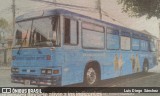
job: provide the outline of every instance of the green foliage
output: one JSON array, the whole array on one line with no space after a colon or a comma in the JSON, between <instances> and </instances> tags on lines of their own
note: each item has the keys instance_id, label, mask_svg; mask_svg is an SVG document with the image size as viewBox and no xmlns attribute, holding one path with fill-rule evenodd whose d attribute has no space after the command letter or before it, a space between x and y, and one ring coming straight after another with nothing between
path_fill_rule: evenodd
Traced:
<instances>
[{"instance_id":1,"label":"green foliage","mask_svg":"<svg viewBox=\"0 0 160 96\"><path fill-rule=\"evenodd\" d=\"M12 28L10 24L8 23L6 19L2 18L0 18L0 41L1 43L3 38L4 39L6 37L2 38L2 32L5 32L7 34L11 34L12 30ZM7 35L6 34L6 36L7 36Z\"/></svg>"},{"instance_id":2,"label":"green foliage","mask_svg":"<svg viewBox=\"0 0 160 96\"><path fill-rule=\"evenodd\" d=\"M152 17L155 17L160 18L160 0L118 0L118 3L123 5L123 9L122 7L123 12L125 12L129 14L129 16L141 17L142 16L146 15L148 19Z\"/></svg>"},{"instance_id":3,"label":"green foliage","mask_svg":"<svg viewBox=\"0 0 160 96\"><path fill-rule=\"evenodd\" d=\"M7 28L9 25L7 21L3 18L0 18L0 28L4 29L8 29Z\"/></svg>"}]
</instances>

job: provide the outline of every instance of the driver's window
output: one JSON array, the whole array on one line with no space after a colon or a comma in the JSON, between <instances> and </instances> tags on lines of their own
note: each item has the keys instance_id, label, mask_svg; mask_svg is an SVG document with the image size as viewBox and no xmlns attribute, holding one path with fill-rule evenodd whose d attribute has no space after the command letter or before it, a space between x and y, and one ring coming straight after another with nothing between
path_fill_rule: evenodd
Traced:
<instances>
[{"instance_id":1,"label":"driver's window","mask_svg":"<svg viewBox=\"0 0 160 96\"><path fill-rule=\"evenodd\" d=\"M24 21L22 22L17 22L16 25L16 31L15 36L16 34L15 38L15 42L14 40L15 46L16 47L20 46L23 47L29 47L29 41L30 37L29 39L31 29L32 21Z\"/></svg>"},{"instance_id":2,"label":"driver's window","mask_svg":"<svg viewBox=\"0 0 160 96\"><path fill-rule=\"evenodd\" d=\"M32 30L31 38L30 42L31 46L37 46L37 43L39 45L40 43L41 46L45 46L45 41L46 42L51 41L50 34L52 33L53 35L52 26L52 18L41 18L33 20L33 23ZM43 43L44 45L42 45Z\"/></svg>"},{"instance_id":3,"label":"driver's window","mask_svg":"<svg viewBox=\"0 0 160 96\"><path fill-rule=\"evenodd\" d=\"M78 22L75 20L70 19L66 18L64 20L64 44L73 45L77 45L78 43Z\"/></svg>"},{"instance_id":4,"label":"driver's window","mask_svg":"<svg viewBox=\"0 0 160 96\"><path fill-rule=\"evenodd\" d=\"M154 39L153 38L150 42L150 50L151 52L155 52L156 50L156 43Z\"/></svg>"}]
</instances>

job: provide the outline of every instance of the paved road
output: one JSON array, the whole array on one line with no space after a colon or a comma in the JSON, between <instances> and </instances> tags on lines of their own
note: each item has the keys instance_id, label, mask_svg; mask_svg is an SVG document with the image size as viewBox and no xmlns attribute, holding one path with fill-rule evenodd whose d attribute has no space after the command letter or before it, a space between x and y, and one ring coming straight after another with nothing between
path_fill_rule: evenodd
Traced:
<instances>
[{"instance_id":1,"label":"paved road","mask_svg":"<svg viewBox=\"0 0 160 96\"><path fill-rule=\"evenodd\" d=\"M106 86L113 87L160 87L160 73L153 73L149 72L151 73L138 73L126 76L116 78L108 80L101 81L103 82L103 85L101 86L106 87ZM105 81L107 84L104 85Z\"/></svg>"},{"instance_id":2,"label":"paved road","mask_svg":"<svg viewBox=\"0 0 160 96\"><path fill-rule=\"evenodd\" d=\"M0 69L0 87L35 87L31 85L27 85L21 84L11 83L11 79L10 75L11 73L10 69Z\"/></svg>"},{"instance_id":3,"label":"paved road","mask_svg":"<svg viewBox=\"0 0 160 96\"><path fill-rule=\"evenodd\" d=\"M105 80L102 81L96 86L101 87L160 87L160 73L153 73L149 72L151 73L139 73L126 76L114 78L113 79ZM11 73L9 69L4 69L6 70L1 69L0 72L0 87L35 87L31 85L27 85L21 84L11 83L10 73L11 75ZM72 85L75 86L83 86L80 84L78 85Z\"/></svg>"},{"instance_id":4,"label":"paved road","mask_svg":"<svg viewBox=\"0 0 160 96\"><path fill-rule=\"evenodd\" d=\"M160 73L153 73L149 72L151 73L139 73L126 76L114 78L113 79L105 80L101 81L98 85L98 87L160 87ZM0 72L0 87L36 87L38 86L27 85L21 84L11 83L11 81L10 74L11 74L10 70L6 69L5 70L1 69ZM136 94L133 96L160 96L160 94ZM76 86L82 86L82 84L78 85L73 85ZM112 96L112 95L106 95L108 96ZM116 96L114 94L113 96ZM121 96L120 94L119 96Z\"/></svg>"}]
</instances>

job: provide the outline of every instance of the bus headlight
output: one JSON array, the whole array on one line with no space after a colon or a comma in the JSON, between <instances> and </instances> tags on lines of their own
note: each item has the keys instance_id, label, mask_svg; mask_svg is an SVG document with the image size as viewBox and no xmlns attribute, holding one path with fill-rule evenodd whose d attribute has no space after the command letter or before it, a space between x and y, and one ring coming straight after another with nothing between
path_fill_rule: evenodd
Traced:
<instances>
[{"instance_id":1,"label":"bus headlight","mask_svg":"<svg viewBox=\"0 0 160 96\"><path fill-rule=\"evenodd\" d=\"M52 74L52 69L42 69L41 72L41 74Z\"/></svg>"},{"instance_id":2,"label":"bus headlight","mask_svg":"<svg viewBox=\"0 0 160 96\"><path fill-rule=\"evenodd\" d=\"M11 68L11 72L14 73L18 73L19 71L19 69L17 68Z\"/></svg>"},{"instance_id":3,"label":"bus headlight","mask_svg":"<svg viewBox=\"0 0 160 96\"><path fill-rule=\"evenodd\" d=\"M52 74L52 69L47 69L47 74Z\"/></svg>"},{"instance_id":4,"label":"bus headlight","mask_svg":"<svg viewBox=\"0 0 160 96\"><path fill-rule=\"evenodd\" d=\"M42 74L46 74L46 70L44 69L42 69L41 72Z\"/></svg>"}]
</instances>

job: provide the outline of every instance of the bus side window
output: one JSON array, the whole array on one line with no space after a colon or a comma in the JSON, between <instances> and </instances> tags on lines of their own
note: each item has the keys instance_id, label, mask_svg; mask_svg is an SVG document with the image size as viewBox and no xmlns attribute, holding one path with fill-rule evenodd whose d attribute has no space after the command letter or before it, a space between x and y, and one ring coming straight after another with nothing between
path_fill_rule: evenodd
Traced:
<instances>
[{"instance_id":1,"label":"bus side window","mask_svg":"<svg viewBox=\"0 0 160 96\"><path fill-rule=\"evenodd\" d=\"M82 22L82 47L86 49L104 49L105 47L105 36L104 36L105 34L104 27L100 25L94 23L86 22Z\"/></svg>"},{"instance_id":2,"label":"bus side window","mask_svg":"<svg viewBox=\"0 0 160 96\"><path fill-rule=\"evenodd\" d=\"M107 49L112 50L118 50L120 47L119 41L120 43L119 34L119 30L110 28L107 28L107 35L106 33L107 37Z\"/></svg>"},{"instance_id":3,"label":"bus side window","mask_svg":"<svg viewBox=\"0 0 160 96\"><path fill-rule=\"evenodd\" d=\"M141 50L144 51L148 51L149 46L148 41L144 40L141 40Z\"/></svg>"},{"instance_id":4,"label":"bus side window","mask_svg":"<svg viewBox=\"0 0 160 96\"><path fill-rule=\"evenodd\" d=\"M76 20L71 20L67 18L65 18L64 25L64 44L75 45L79 44L78 43L78 27L77 26L78 24Z\"/></svg>"},{"instance_id":5,"label":"bus side window","mask_svg":"<svg viewBox=\"0 0 160 96\"><path fill-rule=\"evenodd\" d=\"M156 50L156 43L154 39L151 40L149 46L150 44L150 50L151 52L155 52Z\"/></svg>"},{"instance_id":6,"label":"bus side window","mask_svg":"<svg viewBox=\"0 0 160 96\"><path fill-rule=\"evenodd\" d=\"M145 35L141 35L141 45L140 43L141 47L140 47L142 51L149 51L149 41L147 36Z\"/></svg>"},{"instance_id":7,"label":"bus side window","mask_svg":"<svg viewBox=\"0 0 160 96\"><path fill-rule=\"evenodd\" d=\"M131 43L132 41L131 45L133 46L131 46L133 51L139 51L140 49L140 36L137 34L132 33L132 39Z\"/></svg>"},{"instance_id":8,"label":"bus side window","mask_svg":"<svg viewBox=\"0 0 160 96\"><path fill-rule=\"evenodd\" d=\"M121 49L124 50L130 50L131 48L131 42L129 41L131 41L130 37L130 33L128 32L126 32L122 31L121 34L120 40L121 38L120 43L121 41Z\"/></svg>"}]
</instances>

